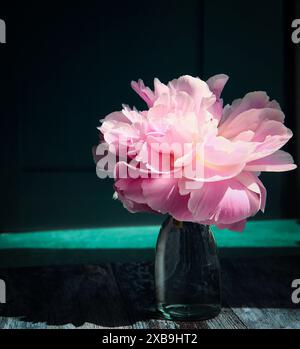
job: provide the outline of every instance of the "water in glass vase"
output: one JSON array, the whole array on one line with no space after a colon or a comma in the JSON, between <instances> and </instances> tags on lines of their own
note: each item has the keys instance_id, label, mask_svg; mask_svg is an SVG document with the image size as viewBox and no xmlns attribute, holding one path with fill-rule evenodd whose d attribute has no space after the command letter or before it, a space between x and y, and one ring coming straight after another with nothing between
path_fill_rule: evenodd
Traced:
<instances>
[{"instance_id":1,"label":"water in glass vase","mask_svg":"<svg viewBox=\"0 0 300 349\"><path fill-rule=\"evenodd\" d=\"M169 216L164 222L161 228L158 239L156 248L155 267L155 282L157 306L158 310L166 319L181 320L206 320L214 317L218 315L221 309L221 294L220 267L215 242L211 230L209 226L196 223L186 222L179 222Z\"/></svg>"}]
</instances>

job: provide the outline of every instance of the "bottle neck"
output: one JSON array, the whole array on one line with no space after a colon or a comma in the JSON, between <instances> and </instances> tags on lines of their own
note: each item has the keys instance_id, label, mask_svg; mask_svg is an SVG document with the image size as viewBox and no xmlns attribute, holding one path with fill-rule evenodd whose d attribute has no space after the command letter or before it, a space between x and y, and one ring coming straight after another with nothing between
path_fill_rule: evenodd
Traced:
<instances>
[{"instance_id":1,"label":"bottle neck","mask_svg":"<svg viewBox=\"0 0 300 349\"><path fill-rule=\"evenodd\" d=\"M174 218L173 219L173 223L176 228L182 228L183 226L183 222L181 221L179 221Z\"/></svg>"}]
</instances>

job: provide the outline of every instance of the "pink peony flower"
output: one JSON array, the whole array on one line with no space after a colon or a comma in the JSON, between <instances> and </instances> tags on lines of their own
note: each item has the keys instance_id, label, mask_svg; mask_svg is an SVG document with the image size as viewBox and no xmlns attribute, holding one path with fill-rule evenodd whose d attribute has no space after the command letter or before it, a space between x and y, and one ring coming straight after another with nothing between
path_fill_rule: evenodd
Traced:
<instances>
[{"instance_id":1,"label":"pink peony flower","mask_svg":"<svg viewBox=\"0 0 300 349\"><path fill-rule=\"evenodd\" d=\"M149 211L169 214L179 221L190 221L208 224L237 231L243 231L247 217L253 216L260 210L264 211L266 200L266 190L259 178L260 171L288 171L296 168L291 155L279 149L292 137L292 133L284 124L284 115L277 102L271 101L265 92L253 92L223 108L221 93L228 79L227 75L218 75L211 78L206 82L190 76L183 76L170 82L166 85L155 79L153 91L144 85L143 81L132 82L132 87L147 104L148 109L141 111L124 106L122 111L112 113L105 117L100 128L105 143L116 157L114 169L115 182L114 186L118 197L130 212ZM121 176L129 171L131 175Z\"/></svg>"}]
</instances>

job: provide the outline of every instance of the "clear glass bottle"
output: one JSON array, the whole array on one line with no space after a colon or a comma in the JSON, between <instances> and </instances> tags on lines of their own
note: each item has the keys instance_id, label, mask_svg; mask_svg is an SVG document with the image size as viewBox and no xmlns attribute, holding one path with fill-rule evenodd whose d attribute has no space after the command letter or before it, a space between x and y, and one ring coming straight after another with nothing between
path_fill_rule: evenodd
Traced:
<instances>
[{"instance_id":1,"label":"clear glass bottle","mask_svg":"<svg viewBox=\"0 0 300 349\"><path fill-rule=\"evenodd\" d=\"M157 241L155 263L155 282L157 306L158 310L165 318L175 320L206 320L214 317L218 315L221 309L221 293L220 266L215 243L210 226L189 222L179 222L169 216L162 225Z\"/></svg>"}]
</instances>

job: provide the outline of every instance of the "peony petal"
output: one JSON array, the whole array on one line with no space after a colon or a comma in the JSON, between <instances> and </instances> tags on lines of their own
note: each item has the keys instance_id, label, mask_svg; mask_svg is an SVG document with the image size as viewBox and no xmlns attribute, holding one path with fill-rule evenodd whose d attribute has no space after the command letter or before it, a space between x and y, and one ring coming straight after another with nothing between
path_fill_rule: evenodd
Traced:
<instances>
[{"instance_id":1,"label":"peony petal","mask_svg":"<svg viewBox=\"0 0 300 349\"><path fill-rule=\"evenodd\" d=\"M121 106L123 107L122 112L122 114L126 116L130 123L133 123L145 121L145 119L141 113L140 113L136 110L131 110L129 106L124 104Z\"/></svg>"},{"instance_id":2,"label":"peony petal","mask_svg":"<svg viewBox=\"0 0 300 349\"><path fill-rule=\"evenodd\" d=\"M223 74L219 74L219 75L214 76L207 80L207 83L210 89L214 94L216 96L216 100L214 104L209 108L209 110L215 119L219 122L221 119L223 111L223 101L220 97L223 89L229 78L228 76Z\"/></svg>"},{"instance_id":3,"label":"peony petal","mask_svg":"<svg viewBox=\"0 0 300 349\"><path fill-rule=\"evenodd\" d=\"M258 159L263 158L270 155L278 150L285 145L292 136L292 131L287 128L279 122L273 121L272 120L262 124L255 134L253 139L253 143L255 142L259 142L256 147L255 151L249 159L249 161L257 160Z\"/></svg>"},{"instance_id":4,"label":"peony petal","mask_svg":"<svg viewBox=\"0 0 300 349\"><path fill-rule=\"evenodd\" d=\"M142 185L143 195L145 196L147 204L154 210L161 213L168 213L172 215L175 219L180 220L185 220L187 221L192 219L192 215L187 208L187 204L189 197L188 195L182 196L179 192L177 183L177 179L165 178L161 177L156 179L151 179L147 181L143 181Z\"/></svg>"},{"instance_id":5,"label":"peony petal","mask_svg":"<svg viewBox=\"0 0 300 349\"><path fill-rule=\"evenodd\" d=\"M231 141L236 141L251 142L255 134L253 131L244 131L240 133L235 137L231 139L233 140Z\"/></svg>"},{"instance_id":6,"label":"peony petal","mask_svg":"<svg viewBox=\"0 0 300 349\"><path fill-rule=\"evenodd\" d=\"M150 88L146 87L141 79L139 79L138 82L133 81L131 82L131 86L136 93L147 103L148 107L150 107L153 105L155 98L155 96L153 92Z\"/></svg>"},{"instance_id":7,"label":"peony petal","mask_svg":"<svg viewBox=\"0 0 300 349\"><path fill-rule=\"evenodd\" d=\"M223 137L219 136L212 139L205 144L204 153L204 162L212 165L212 167L219 166L228 166L236 164L245 163L250 155L253 151L256 146L248 142L238 141L233 142Z\"/></svg>"},{"instance_id":8,"label":"peony petal","mask_svg":"<svg viewBox=\"0 0 300 349\"><path fill-rule=\"evenodd\" d=\"M223 123L219 127L219 135L229 139L233 138L237 136L241 133L245 131L251 131L255 132L264 121L270 120L277 121L283 123L284 119L284 115L281 110L269 108L265 108L263 109L252 109L242 112L232 119L229 119Z\"/></svg>"},{"instance_id":9,"label":"peony petal","mask_svg":"<svg viewBox=\"0 0 300 349\"><path fill-rule=\"evenodd\" d=\"M200 189L192 191L190 195L190 198L188 202L188 207L196 221L203 221L209 219L214 216L216 209L218 205L222 199L226 191L226 186L224 186L223 182L216 182L212 185L211 183L205 183Z\"/></svg>"},{"instance_id":10,"label":"peony petal","mask_svg":"<svg viewBox=\"0 0 300 349\"><path fill-rule=\"evenodd\" d=\"M154 213L155 211L152 210L148 205L144 204L140 204L135 202L131 200L127 197L126 192L118 191L118 189L114 188L116 189L117 197L123 204L124 208L126 208L129 212L133 213L142 212L150 212Z\"/></svg>"},{"instance_id":11,"label":"peony petal","mask_svg":"<svg viewBox=\"0 0 300 349\"><path fill-rule=\"evenodd\" d=\"M259 195L260 201L259 208L260 208L262 212L264 212L266 203L266 199L267 193L265 188L263 184L259 179L258 177L259 176L254 173L244 171L235 178L242 183L247 189Z\"/></svg>"},{"instance_id":12,"label":"peony petal","mask_svg":"<svg viewBox=\"0 0 300 349\"><path fill-rule=\"evenodd\" d=\"M169 87L162 83L160 81L158 78L155 78L154 81L154 86L155 96L158 97L163 94L169 94Z\"/></svg>"},{"instance_id":13,"label":"peony petal","mask_svg":"<svg viewBox=\"0 0 300 349\"><path fill-rule=\"evenodd\" d=\"M287 136L291 137L292 135L291 131L284 126L282 122L274 120L266 120L261 123L257 128L253 137L252 142L264 142L268 136L273 136L279 135L283 136Z\"/></svg>"},{"instance_id":14,"label":"peony petal","mask_svg":"<svg viewBox=\"0 0 300 349\"><path fill-rule=\"evenodd\" d=\"M227 123L231 122L235 117L244 112L251 109L261 109L265 108L280 109L279 104L275 101L270 101L268 96L265 92L261 91L252 92L247 94L241 99L237 99L233 101L232 105L225 106L224 111L220 125L226 122Z\"/></svg>"},{"instance_id":15,"label":"peony petal","mask_svg":"<svg viewBox=\"0 0 300 349\"><path fill-rule=\"evenodd\" d=\"M231 224L247 218L256 214L260 208L261 204L259 195L251 191L246 189L239 181L232 179L227 181L222 185L226 186L226 191L224 195L218 205L215 213L213 217L214 221L217 223Z\"/></svg>"},{"instance_id":16,"label":"peony petal","mask_svg":"<svg viewBox=\"0 0 300 349\"><path fill-rule=\"evenodd\" d=\"M277 150L276 152L272 154L262 158L250 162L246 164L245 170L248 171L269 171L276 172L289 171L294 169L298 166L294 164L294 160L290 154L286 152L281 150Z\"/></svg>"},{"instance_id":17,"label":"peony petal","mask_svg":"<svg viewBox=\"0 0 300 349\"><path fill-rule=\"evenodd\" d=\"M174 112L178 115L183 115L187 113L193 112L194 110L195 105L194 101L191 96L190 96L185 92L181 91L177 93L176 96L173 96Z\"/></svg>"},{"instance_id":18,"label":"peony petal","mask_svg":"<svg viewBox=\"0 0 300 349\"><path fill-rule=\"evenodd\" d=\"M115 183L114 185L117 192L121 192L126 195L127 198L137 203L141 203L145 204L146 203L143 194L141 186L143 179L139 178L135 179L127 178L125 179L118 179Z\"/></svg>"},{"instance_id":19,"label":"peony petal","mask_svg":"<svg viewBox=\"0 0 300 349\"><path fill-rule=\"evenodd\" d=\"M182 76L178 79L172 80L168 85L170 89L177 92L181 91L185 92L193 98L195 105L196 110L197 114L201 108L208 108L214 104L216 100L215 96L210 90L206 82L198 78L196 78L186 75L187 76Z\"/></svg>"},{"instance_id":20,"label":"peony petal","mask_svg":"<svg viewBox=\"0 0 300 349\"><path fill-rule=\"evenodd\" d=\"M197 159L196 163L190 161L190 154L188 158L189 162L185 163L184 175L187 179L204 182L214 182L231 178L237 176L243 169L249 157L255 148L254 144L239 141L233 142L222 137L214 137L208 142L202 147L197 148L196 154L192 155Z\"/></svg>"},{"instance_id":21,"label":"peony petal","mask_svg":"<svg viewBox=\"0 0 300 349\"><path fill-rule=\"evenodd\" d=\"M223 74L220 74L213 76L206 81L208 82L206 82L210 89L216 96L219 99L221 95L223 89L227 82L229 78L227 75Z\"/></svg>"},{"instance_id":22,"label":"peony petal","mask_svg":"<svg viewBox=\"0 0 300 349\"><path fill-rule=\"evenodd\" d=\"M201 189L191 193L188 206L193 215L195 220L200 221L210 220L214 224L233 224L257 213L261 206L261 202L260 195L250 190L239 181L235 179L230 179L213 183L205 183Z\"/></svg>"}]
</instances>

